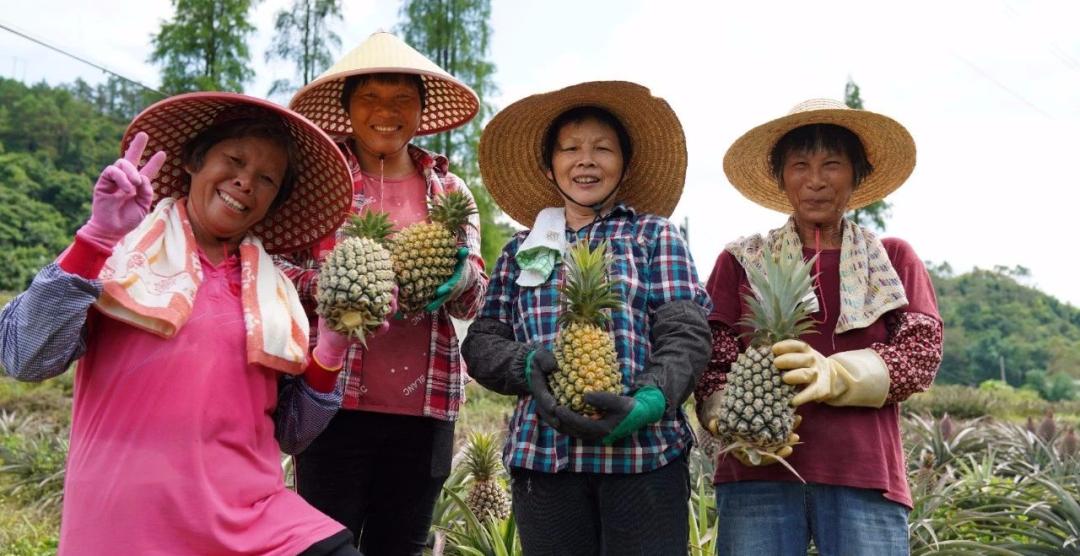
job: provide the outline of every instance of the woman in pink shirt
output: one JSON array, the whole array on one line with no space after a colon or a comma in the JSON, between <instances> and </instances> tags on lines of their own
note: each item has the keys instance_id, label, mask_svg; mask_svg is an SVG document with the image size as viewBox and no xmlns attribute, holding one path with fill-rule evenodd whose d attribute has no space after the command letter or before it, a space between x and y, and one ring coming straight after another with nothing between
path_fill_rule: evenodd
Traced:
<instances>
[{"instance_id":1,"label":"woman in pink shirt","mask_svg":"<svg viewBox=\"0 0 1080 556\"><path fill-rule=\"evenodd\" d=\"M325 329L309 357L307 320L291 282L275 268L269 254L308 246L337 229L347 212L352 184L344 158L326 135L301 116L270 103L229 93L195 93L162 100L136 117L124 135L125 156L104 170L94 188L91 218L76 234L72 246L0 312L0 353L5 370L18 379L36 381L60 374L78 359L60 541L61 554L263 554L355 554L348 531L285 488L279 450L294 453L304 448L326 425L340 406L341 390L336 381L349 340ZM143 162L143 152L158 152Z\"/></svg>"},{"instance_id":2,"label":"woman in pink shirt","mask_svg":"<svg viewBox=\"0 0 1080 556\"><path fill-rule=\"evenodd\" d=\"M784 382L799 387L793 401L802 424L784 446L756 462L734 450L718 459L715 479L719 524L718 554L806 554L811 539L820 554L908 554L907 513L912 506L899 430L899 403L914 393L929 388L941 360L942 325L929 275L913 249L901 239L878 239L875 234L844 217L846 212L880 200L905 182L915 165L915 144L905 128L890 118L827 100L802 102L788 115L752 129L735 142L724 157L725 172L736 189L756 203L790 215L785 225L766 234L741 238L728 244L717 260L706 287L715 307L709 318L713 331L712 358L696 390L699 417L715 435L731 364L746 347L748 328L740 322L749 310L745 298L752 295L745 268L763 269L763 249L788 259L814 261L815 332L771 346ZM771 464L782 458L807 482L802 483L784 466Z\"/></svg>"}]
</instances>

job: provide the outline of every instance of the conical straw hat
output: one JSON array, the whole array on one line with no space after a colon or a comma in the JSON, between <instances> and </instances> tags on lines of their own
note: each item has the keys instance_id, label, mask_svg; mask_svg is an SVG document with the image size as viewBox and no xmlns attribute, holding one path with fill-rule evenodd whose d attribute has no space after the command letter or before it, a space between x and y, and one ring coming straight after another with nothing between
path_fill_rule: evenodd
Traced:
<instances>
[{"instance_id":1,"label":"conical straw hat","mask_svg":"<svg viewBox=\"0 0 1080 556\"><path fill-rule=\"evenodd\" d=\"M372 35L316 79L299 90L290 102L289 107L307 117L332 136L350 136L353 132L349 117L341 103L341 96L346 78L355 75L377 73L403 73L420 75L425 85L425 103L417 135L433 134L455 128L466 123L476 115L479 109L479 98L473 90L392 34L380 31Z\"/></svg>"},{"instance_id":2,"label":"conical straw hat","mask_svg":"<svg viewBox=\"0 0 1080 556\"><path fill-rule=\"evenodd\" d=\"M260 238L267 253L281 253L295 251L313 244L332 232L345 220L352 203L352 179L344 156L332 140L321 130L304 117L275 103L239 94L220 92L198 92L169 97L146 108L129 124L122 140L120 152L124 153L138 132L146 132L149 140L143 156L148 159L156 151L165 151L167 155L165 162L153 184L155 192L154 203L165 197L183 197L188 195L190 184L183 166L183 147L205 129L220 122L240 118L278 118L289 132L298 153L295 184L288 200L253 226L250 231Z\"/></svg>"}]
</instances>

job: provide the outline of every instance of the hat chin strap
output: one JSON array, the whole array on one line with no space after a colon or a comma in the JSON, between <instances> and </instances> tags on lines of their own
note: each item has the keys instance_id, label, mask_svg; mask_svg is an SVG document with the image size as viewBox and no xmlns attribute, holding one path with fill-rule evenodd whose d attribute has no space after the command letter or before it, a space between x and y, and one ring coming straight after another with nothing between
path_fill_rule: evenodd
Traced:
<instances>
[{"instance_id":1,"label":"hat chin strap","mask_svg":"<svg viewBox=\"0 0 1080 556\"><path fill-rule=\"evenodd\" d=\"M620 174L619 181L605 197L595 203L588 205L581 203L576 200L564 190L555 179L549 178L561 195L570 202L581 207L591 209L594 214L594 221L600 220L601 212L604 206L621 187L623 183L623 178L625 174L625 167Z\"/></svg>"}]
</instances>

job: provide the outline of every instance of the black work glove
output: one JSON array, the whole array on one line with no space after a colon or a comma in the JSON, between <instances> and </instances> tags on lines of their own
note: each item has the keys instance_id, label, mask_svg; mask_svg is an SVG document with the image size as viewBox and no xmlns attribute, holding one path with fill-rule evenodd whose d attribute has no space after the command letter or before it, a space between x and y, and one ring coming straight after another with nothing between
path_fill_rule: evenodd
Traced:
<instances>
[{"instance_id":1,"label":"black work glove","mask_svg":"<svg viewBox=\"0 0 1080 556\"><path fill-rule=\"evenodd\" d=\"M560 432L588 441L598 441L607 438L625 418L630 414L637 402L633 397L613 394L606 392L590 392L585 394L584 399L586 403L595 407L601 411L601 418L595 419L581 415L564 406L556 406L555 415L561 424Z\"/></svg>"},{"instance_id":2,"label":"black work glove","mask_svg":"<svg viewBox=\"0 0 1080 556\"><path fill-rule=\"evenodd\" d=\"M526 355L526 361L524 373L530 392L536 403L536 409L540 418L550 426L556 429L560 429L560 421L556 414L556 401L548 385L548 376L558 368L554 355L546 349L538 348Z\"/></svg>"}]
</instances>

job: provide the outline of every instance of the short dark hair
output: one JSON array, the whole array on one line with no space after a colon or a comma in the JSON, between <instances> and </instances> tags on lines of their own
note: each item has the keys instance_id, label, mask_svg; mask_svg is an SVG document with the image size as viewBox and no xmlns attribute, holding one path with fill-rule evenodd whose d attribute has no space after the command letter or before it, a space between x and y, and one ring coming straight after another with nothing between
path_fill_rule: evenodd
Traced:
<instances>
[{"instance_id":1,"label":"short dark hair","mask_svg":"<svg viewBox=\"0 0 1080 556\"><path fill-rule=\"evenodd\" d=\"M809 124L794 129L788 132L777 141L769 155L770 169L779 186L783 189L783 169L788 157L793 153L809 153L820 152L841 153L847 156L852 165L855 189L874 169L867 157L863 144L855 133L844 127L833 124Z\"/></svg>"},{"instance_id":2,"label":"short dark hair","mask_svg":"<svg viewBox=\"0 0 1080 556\"><path fill-rule=\"evenodd\" d=\"M225 140L252 137L266 139L280 146L287 153L287 166L276 195L270 206L271 213L287 201L295 185L298 174L299 162L299 151L290 132L278 116L268 112L264 116L247 115L218 122L205 129L184 145L181 154L183 164L197 170L201 169L208 151L215 145ZM189 186L191 176L185 176Z\"/></svg>"},{"instance_id":3,"label":"short dark hair","mask_svg":"<svg viewBox=\"0 0 1080 556\"><path fill-rule=\"evenodd\" d=\"M354 75L345 78L340 101L344 110L348 115L350 108L350 101L355 90L367 82L372 81L389 84L411 83L416 87L419 96L421 112L426 105L426 88L422 76L416 74L387 72L385 73L374 73Z\"/></svg>"},{"instance_id":4,"label":"short dark hair","mask_svg":"<svg viewBox=\"0 0 1080 556\"><path fill-rule=\"evenodd\" d=\"M623 169L628 168L633 151L630 137L625 127L619 119L606 109L594 106L580 106L565 111L554 118L544 134L542 146L542 162L546 170L551 168L555 145L558 139L559 132L568 124L577 123L592 119L608 126L614 131L617 137L623 159Z\"/></svg>"}]
</instances>

